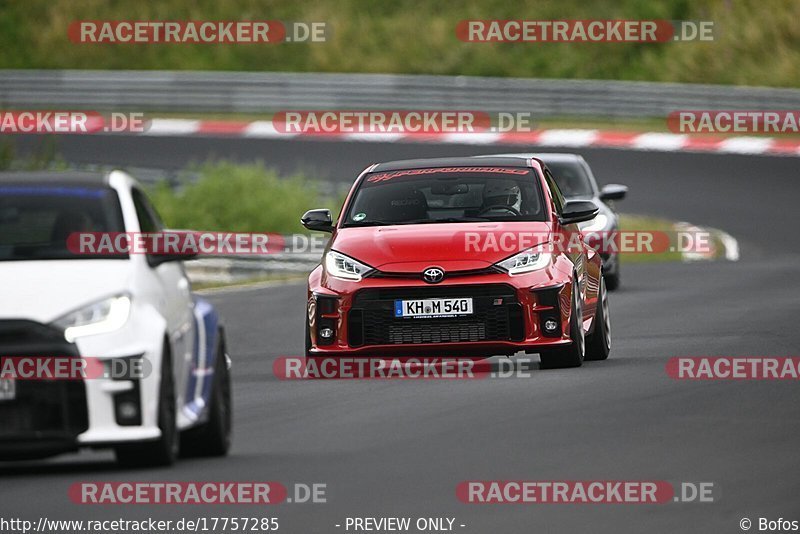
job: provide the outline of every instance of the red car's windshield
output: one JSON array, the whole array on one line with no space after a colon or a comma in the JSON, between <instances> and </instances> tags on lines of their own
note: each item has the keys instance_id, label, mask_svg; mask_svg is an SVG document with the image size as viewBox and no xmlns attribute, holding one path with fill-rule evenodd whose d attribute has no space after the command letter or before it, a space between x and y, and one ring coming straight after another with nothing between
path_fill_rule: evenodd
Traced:
<instances>
[{"instance_id":1,"label":"red car's windshield","mask_svg":"<svg viewBox=\"0 0 800 534\"><path fill-rule=\"evenodd\" d=\"M343 227L411 224L493 221L544 221L546 213L538 180L532 168L500 167L452 167L445 168L411 169L370 173L362 180L345 213Z\"/></svg>"}]
</instances>

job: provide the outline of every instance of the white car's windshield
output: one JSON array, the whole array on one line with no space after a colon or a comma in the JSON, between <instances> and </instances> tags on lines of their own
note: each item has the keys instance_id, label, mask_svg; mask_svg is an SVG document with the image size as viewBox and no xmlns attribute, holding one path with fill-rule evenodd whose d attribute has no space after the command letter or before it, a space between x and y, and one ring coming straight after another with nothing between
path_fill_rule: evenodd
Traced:
<instances>
[{"instance_id":1,"label":"white car's windshield","mask_svg":"<svg viewBox=\"0 0 800 534\"><path fill-rule=\"evenodd\" d=\"M32 183L28 184L0 184L0 261L42 260L57 259L86 259L98 256L80 255L70 252L67 241L70 235L77 232L124 232L124 224L116 191L106 187L76 186ZM103 257L108 258L124 258L128 256L118 254Z\"/></svg>"}]
</instances>

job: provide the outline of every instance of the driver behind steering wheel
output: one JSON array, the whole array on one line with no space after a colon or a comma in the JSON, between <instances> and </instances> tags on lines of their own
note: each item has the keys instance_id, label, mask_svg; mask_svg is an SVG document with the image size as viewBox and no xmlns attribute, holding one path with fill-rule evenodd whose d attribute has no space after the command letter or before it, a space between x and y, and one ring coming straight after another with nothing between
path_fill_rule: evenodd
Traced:
<instances>
[{"instance_id":1,"label":"driver behind steering wheel","mask_svg":"<svg viewBox=\"0 0 800 534\"><path fill-rule=\"evenodd\" d=\"M481 211L483 213L489 212L512 213L516 215L521 214L522 197L520 188L516 181L492 179L488 180L483 192L483 201Z\"/></svg>"}]
</instances>

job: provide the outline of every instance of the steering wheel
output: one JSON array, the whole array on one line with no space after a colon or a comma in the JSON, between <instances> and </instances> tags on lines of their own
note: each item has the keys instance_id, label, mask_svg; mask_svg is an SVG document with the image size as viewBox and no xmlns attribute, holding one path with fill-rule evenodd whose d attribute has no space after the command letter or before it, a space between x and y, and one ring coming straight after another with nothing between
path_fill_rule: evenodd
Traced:
<instances>
[{"instance_id":1,"label":"steering wheel","mask_svg":"<svg viewBox=\"0 0 800 534\"><path fill-rule=\"evenodd\" d=\"M502 205L491 205L484 208L480 211L478 215L480 216L490 211L495 210L503 210L507 211L516 216L520 216L522 214L517 209L510 206Z\"/></svg>"}]
</instances>

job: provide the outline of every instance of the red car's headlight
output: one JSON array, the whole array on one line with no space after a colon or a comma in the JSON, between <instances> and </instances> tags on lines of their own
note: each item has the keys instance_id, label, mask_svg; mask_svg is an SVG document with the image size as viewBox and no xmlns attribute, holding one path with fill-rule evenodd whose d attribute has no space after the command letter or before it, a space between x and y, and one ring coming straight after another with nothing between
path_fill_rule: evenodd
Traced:
<instances>
[{"instance_id":1,"label":"red car's headlight","mask_svg":"<svg viewBox=\"0 0 800 534\"><path fill-rule=\"evenodd\" d=\"M372 268L350 257L333 250L326 254L324 263L326 271L330 276L350 281L360 281L365 274L372 270Z\"/></svg>"},{"instance_id":2,"label":"red car's headlight","mask_svg":"<svg viewBox=\"0 0 800 534\"><path fill-rule=\"evenodd\" d=\"M551 260L552 256L551 252L535 247L521 252L511 257L497 263L496 266L504 270L510 275L524 274L541 269L547 266Z\"/></svg>"}]
</instances>

